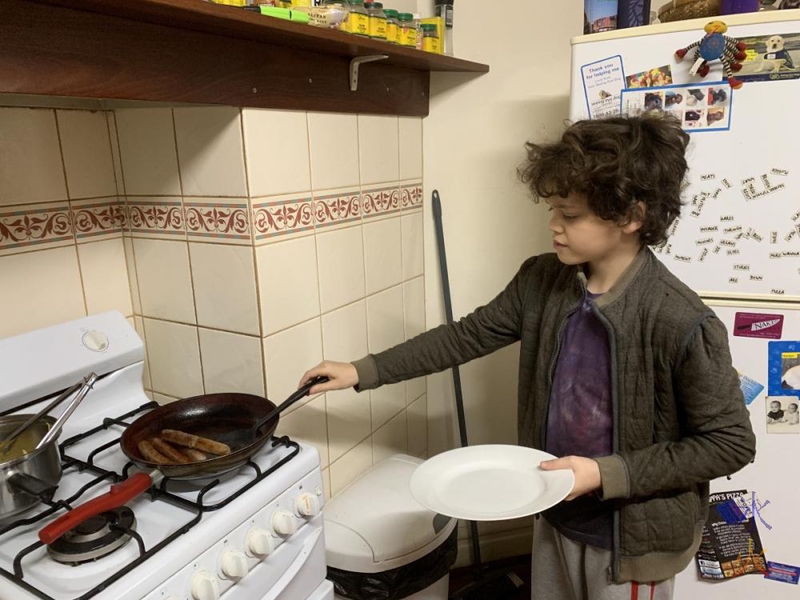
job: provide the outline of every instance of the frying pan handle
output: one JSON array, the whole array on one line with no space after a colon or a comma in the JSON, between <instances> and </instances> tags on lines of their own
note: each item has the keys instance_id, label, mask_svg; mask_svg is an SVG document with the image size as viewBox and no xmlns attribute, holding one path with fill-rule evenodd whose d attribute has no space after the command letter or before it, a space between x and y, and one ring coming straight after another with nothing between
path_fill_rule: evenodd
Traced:
<instances>
[{"instance_id":1,"label":"frying pan handle","mask_svg":"<svg viewBox=\"0 0 800 600\"><path fill-rule=\"evenodd\" d=\"M257 432L277 415L281 414L288 408L309 394L311 389L316 385L329 381L329 378L325 376L320 376L309 381L293 393L281 404L274 409L262 419L257 424L254 429Z\"/></svg>"},{"instance_id":2,"label":"frying pan handle","mask_svg":"<svg viewBox=\"0 0 800 600\"><path fill-rule=\"evenodd\" d=\"M63 515L38 532L40 542L50 545L67 532L92 517L113 509L121 507L149 489L153 483L153 479L149 474L140 472L128 477L125 481L111 486L109 492L83 504Z\"/></svg>"}]
</instances>

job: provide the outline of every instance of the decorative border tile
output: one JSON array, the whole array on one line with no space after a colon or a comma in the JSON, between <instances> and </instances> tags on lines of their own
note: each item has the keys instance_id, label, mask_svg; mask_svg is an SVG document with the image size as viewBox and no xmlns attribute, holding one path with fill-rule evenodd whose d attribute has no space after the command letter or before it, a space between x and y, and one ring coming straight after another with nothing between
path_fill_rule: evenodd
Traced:
<instances>
[{"instance_id":1,"label":"decorative border tile","mask_svg":"<svg viewBox=\"0 0 800 600\"><path fill-rule=\"evenodd\" d=\"M299 197L292 195L275 196L268 199L252 200L252 211L253 237L256 245L277 241L300 235L307 235L314 232L314 206L310 194Z\"/></svg>"},{"instance_id":2,"label":"decorative border tile","mask_svg":"<svg viewBox=\"0 0 800 600\"><path fill-rule=\"evenodd\" d=\"M423 205L423 190L422 181L405 181L400 184L401 207L403 211L421 209Z\"/></svg>"},{"instance_id":3,"label":"decorative border tile","mask_svg":"<svg viewBox=\"0 0 800 600\"><path fill-rule=\"evenodd\" d=\"M126 224L126 214L124 204L121 204L117 197L109 197L90 200L71 201L71 206L76 238L78 242L93 241L121 236Z\"/></svg>"},{"instance_id":4,"label":"decorative border tile","mask_svg":"<svg viewBox=\"0 0 800 600\"><path fill-rule=\"evenodd\" d=\"M251 238L249 213L247 199L184 198L184 212L187 237L191 240L199 240L244 245L249 245Z\"/></svg>"},{"instance_id":5,"label":"decorative border tile","mask_svg":"<svg viewBox=\"0 0 800 600\"><path fill-rule=\"evenodd\" d=\"M314 207L315 225L317 229L326 229L342 227L360 221L362 213L362 198L358 190L350 188L342 188L315 192L314 197Z\"/></svg>"},{"instance_id":6,"label":"decorative border tile","mask_svg":"<svg viewBox=\"0 0 800 600\"><path fill-rule=\"evenodd\" d=\"M362 190L362 199L364 219L368 218L383 217L391 215L400 211L400 192L398 183L371 187Z\"/></svg>"},{"instance_id":7,"label":"decorative border tile","mask_svg":"<svg viewBox=\"0 0 800 600\"><path fill-rule=\"evenodd\" d=\"M25 207L3 207L0 211L0 254L4 254L49 248L72 244L75 240L72 218L68 201L34 205L25 205Z\"/></svg>"},{"instance_id":8,"label":"decorative border tile","mask_svg":"<svg viewBox=\"0 0 800 600\"><path fill-rule=\"evenodd\" d=\"M181 199L171 198L154 198L150 199L139 197L127 197L126 201L127 207L127 228L134 236L172 239L185 238L185 223Z\"/></svg>"}]
</instances>

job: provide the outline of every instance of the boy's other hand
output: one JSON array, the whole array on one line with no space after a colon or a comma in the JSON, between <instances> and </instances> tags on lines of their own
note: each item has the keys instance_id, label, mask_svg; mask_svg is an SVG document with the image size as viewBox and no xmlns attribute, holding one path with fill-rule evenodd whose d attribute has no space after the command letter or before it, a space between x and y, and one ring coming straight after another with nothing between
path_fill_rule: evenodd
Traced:
<instances>
[{"instance_id":1,"label":"boy's other hand","mask_svg":"<svg viewBox=\"0 0 800 600\"><path fill-rule=\"evenodd\" d=\"M329 381L313 386L310 391L310 395L316 394L328 391L345 389L357 385L359 382L358 374L355 367L351 363L327 361L323 362L309 370L303 375L298 385L300 387L315 377L322 376L328 377Z\"/></svg>"},{"instance_id":2,"label":"boy's other hand","mask_svg":"<svg viewBox=\"0 0 800 600\"><path fill-rule=\"evenodd\" d=\"M589 458L576 456L568 456L566 457L540 462L540 468L547 471L563 469L570 469L573 471L575 482L572 490L566 498L567 502L578 497L601 488L601 478L598 463L594 460Z\"/></svg>"}]
</instances>

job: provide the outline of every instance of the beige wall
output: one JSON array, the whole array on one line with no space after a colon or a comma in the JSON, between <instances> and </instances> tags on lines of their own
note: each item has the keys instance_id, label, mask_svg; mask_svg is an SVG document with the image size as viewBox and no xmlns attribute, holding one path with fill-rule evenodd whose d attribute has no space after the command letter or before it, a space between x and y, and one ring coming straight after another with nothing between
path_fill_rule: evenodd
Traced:
<instances>
[{"instance_id":1,"label":"beige wall","mask_svg":"<svg viewBox=\"0 0 800 600\"><path fill-rule=\"evenodd\" d=\"M385 349L424 329L424 269L422 249L422 119L207 107L119 109L115 111L59 110L4 107L0 115L0 337L115 308L131 319L148 348L144 387L160 402L219 390L264 394L279 403L294 390L303 372L324 358L347 360ZM427 453L426 382L422 379L360 394L348 390L319 396L297 404L282 419L278 432L305 439L319 447L327 490L334 493L381 458L400 451L423 457Z\"/></svg>"},{"instance_id":2,"label":"beige wall","mask_svg":"<svg viewBox=\"0 0 800 600\"><path fill-rule=\"evenodd\" d=\"M525 187L516 180L516 168L524 158L524 142L543 140L558 134L568 113L570 70L570 37L582 33L582 1L566 0L558 2L509 2L502 4L503 17L494 19L483 2L456 2L454 42L457 56L490 64L491 72L478 77L447 73L433 73L431 111L424 123L426 312L428 329L442 322L444 314L432 218L428 208L432 189L438 189L442 198L445 233L455 318L461 317L490 300L506 285L526 257L550 249L545 210L533 204ZM516 443L516 402L518 345L461 367L469 437L472 444ZM451 375L447 373L428 378L429 450L432 455L458 445ZM481 528L482 551L488 559L530 551L530 525L528 521L488 524ZM469 559L467 541L462 539L459 563Z\"/></svg>"}]
</instances>

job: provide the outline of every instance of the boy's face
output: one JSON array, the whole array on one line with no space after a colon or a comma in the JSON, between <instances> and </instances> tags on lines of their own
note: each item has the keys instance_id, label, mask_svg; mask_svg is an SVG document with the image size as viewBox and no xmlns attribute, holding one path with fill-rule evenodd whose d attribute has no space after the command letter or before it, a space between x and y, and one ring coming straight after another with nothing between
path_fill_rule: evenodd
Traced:
<instances>
[{"instance_id":1,"label":"boy's face","mask_svg":"<svg viewBox=\"0 0 800 600\"><path fill-rule=\"evenodd\" d=\"M771 402L771 408L774 412L775 411L780 409L780 403L776 401L772 401L774 402Z\"/></svg>"},{"instance_id":2,"label":"boy's face","mask_svg":"<svg viewBox=\"0 0 800 600\"><path fill-rule=\"evenodd\" d=\"M798 406L794 404L790 404L788 408L789 412L792 413L796 413L798 410Z\"/></svg>"},{"instance_id":3,"label":"boy's face","mask_svg":"<svg viewBox=\"0 0 800 600\"><path fill-rule=\"evenodd\" d=\"M601 219L589 207L585 194L572 193L564 199L558 196L547 199L551 213L549 228L553 237L553 246L561 262L570 265L589 263L590 267L599 264L606 260L613 260L623 247L628 248L633 244L638 244L638 232L642 222L632 221L625 225L621 225L615 222Z\"/></svg>"}]
</instances>

